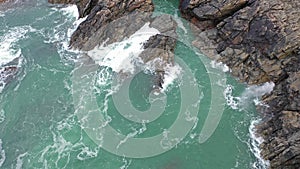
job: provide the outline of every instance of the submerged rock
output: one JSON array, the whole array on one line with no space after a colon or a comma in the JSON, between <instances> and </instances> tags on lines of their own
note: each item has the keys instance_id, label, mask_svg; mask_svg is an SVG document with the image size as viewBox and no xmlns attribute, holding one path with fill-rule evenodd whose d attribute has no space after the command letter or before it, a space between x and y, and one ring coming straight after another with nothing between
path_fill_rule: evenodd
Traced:
<instances>
[{"instance_id":1,"label":"submerged rock","mask_svg":"<svg viewBox=\"0 0 300 169\"><path fill-rule=\"evenodd\" d=\"M9 82L11 82L17 73L18 72L18 68L19 67L11 65L13 66L5 66L1 68L0 69L0 94L2 90Z\"/></svg>"},{"instance_id":2,"label":"submerged rock","mask_svg":"<svg viewBox=\"0 0 300 169\"><path fill-rule=\"evenodd\" d=\"M300 150L299 137L300 130L299 126L300 122L300 81L300 9L300 1L296 0L277 0L273 1L263 0L218 0L214 1L210 0L181 0L181 10L184 16L192 22L194 27L199 27L195 29L196 39L193 44L209 57L227 64L231 69L234 76L238 77L241 81L250 84L260 84L266 82L272 81L276 84L274 90L269 94L264 96L263 100L269 107L258 107L258 110L263 113L264 120L258 127L258 133L265 139L261 147L263 158L270 161L270 168L300 168Z\"/></svg>"}]
</instances>

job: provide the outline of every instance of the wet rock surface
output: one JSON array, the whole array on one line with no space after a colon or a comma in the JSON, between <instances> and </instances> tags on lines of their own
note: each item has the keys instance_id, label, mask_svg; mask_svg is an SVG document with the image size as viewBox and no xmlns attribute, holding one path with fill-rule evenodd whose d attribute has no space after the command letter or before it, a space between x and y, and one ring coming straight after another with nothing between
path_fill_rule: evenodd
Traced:
<instances>
[{"instance_id":1,"label":"wet rock surface","mask_svg":"<svg viewBox=\"0 0 300 169\"><path fill-rule=\"evenodd\" d=\"M76 3L79 9L80 17L87 17L85 21L80 24L76 31L72 35L70 44L73 48L77 48L83 50L89 50L102 43L107 40L106 44L110 44L121 40L137 31L141 27L149 20L150 15L154 8L151 0L109 0L90 0L88 1L81 1Z\"/></svg>"},{"instance_id":2,"label":"wet rock surface","mask_svg":"<svg viewBox=\"0 0 300 169\"><path fill-rule=\"evenodd\" d=\"M141 28L147 23L150 23L150 27L157 29L161 34L153 36L144 44L144 50L139 57L141 58L145 65L152 64L153 72L154 76L153 80L155 89L160 89L162 86L166 65L172 65L174 61L174 50L176 43L176 22L169 16L152 17L152 13L154 9L153 4L151 0L85 0L81 1L65 0L48 0L52 3L69 3L77 5L80 17L82 18L86 17L85 21L81 23L71 37L70 46L73 48L83 51L89 51L98 46L106 46L123 40L128 38Z\"/></svg>"},{"instance_id":3,"label":"wet rock surface","mask_svg":"<svg viewBox=\"0 0 300 169\"><path fill-rule=\"evenodd\" d=\"M13 77L17 72L18 68L17 66L4 66L6 67L2 67L0 70L0 80L4 82L5 83L7 83L11 81Z\"/></svg>"},{"instance_id":4,"label":"wet rock surface","mask_svg":"<svg viewBox=\"0 0 300 169\"><path fill-rule=\"evenodd\" d=\"M174 62L174 50L176 46L177 36L176 30L177 24L170 15L161 15L161 16L154 18L151 22L150 27L156 28L160 33L151 37L150 38L144 45L144 50L140 55L140 56L144 63L149 63L153 66L155 66L151 69L155 70L154 77L154 88L157 89L161 89L164 81L165 69L170 66L173 66Z\"/></svg>"},{"instance_id":5,"label":"wet rock surface","mask_svg":"<svg viewBox=\"0 0 300 169\"><path fill-rule=\"evenodd\" d=\"M19 69L18 66L12 65L8 66L4 66L0 67L0 94L2 90L9 82L10 82L15 78L17 73L18 73Z\"/></svg>"},{"instance_id":6,"label":"wet rock surface","mask_svg":"<svg viewBox=\"0 0 300 169\"><path fill-rule=\"evenodd\" d=\"M256 127L260 136L264 137L264 141L261 146L262 152L261 154L265 159L270 161L270 168L289 168L293 169L300 168L300 95L300 1L296 0L277 0L273 1L263 0L181 0L181 10L184 16L193 23L196 40L192 43L209 57L227 64L232 69L232 74L242 81L251 84L259 84L271 81L275 82L275 88L270 94L265 95L262 100L269 106L262 106L258 108L264 118L262 123Z\"/></svg>"}]
</instances>

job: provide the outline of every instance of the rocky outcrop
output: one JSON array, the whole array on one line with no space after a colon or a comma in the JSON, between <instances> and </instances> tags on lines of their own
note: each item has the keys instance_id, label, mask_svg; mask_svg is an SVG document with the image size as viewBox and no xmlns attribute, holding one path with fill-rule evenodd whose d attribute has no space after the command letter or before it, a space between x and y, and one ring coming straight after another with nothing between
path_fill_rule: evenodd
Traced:
<instances>
[{"instance_id":1,"label":"rocky outcrop","mask_svg":"<svg viewBox=\"0 0 300 169\"><path fill-rule=\"evenodd\" d=\"M86 17L85 21L81 23L73 34L70 41L70 47L84 51L89 51L98 46L104 46L127 39L147 23L150 23L150 27L157 29L161 33L152 37L144 44L144 50L140 56L140 57L145 64L152 64L154 77L154 88L158 89L162 87L165 69L169 64L173 65L174 57L174 50L176 42L176 23L172 19L172 18L166 15L152 18L152 13L154 9L153 4L151 0L85 0L81 1L65 0L49 0L50 3L67 3L76 4L81 18Z\"/></svg>"},{"instance_id":2,"label":"rocky outcrop","mask_svg":"<svg viewBox=\"0 0 300 169\"><path fill-rule=\"evenodd\" d=\"M150 12L152 12L154 8L151 0L122 0L124 1L116 0L91 0L87 1L81 1L76 2L81 17L87 17L85 21L80 24L76 31L72 35L70 43L71 47L86 51L92 49L96 46L105 42L108 44L119 41L125 37L132 34L140 28L142 27L145 22L150 16Z\"/></svg>"},{"instance_id":3,"label":"rocky outcrop","mask_svg":"<svg viewBox=\"0 0 300 169\"><path fill-rule=\"evenodd\" d=\"M173 66L174 62L174 51L176 44L177 35L176 30L177 24L170 15L161 15L161 16L154 18L151 22L150 27L156 28L161 34L158 34L151 37L150 38L144 45L144 50L140 55L140 56L144 63L149 63L153 66L154 66L153 70L155 70L154 77L154 89L158 89L162 88L162 85L164 82L165 69L169 66Z\"/></svg>"},{"instance_id":4,"label":"rocky outcrop","mask_svg":"<svg viewBox=\"0 0 300 169\"><path fill-rule=\"evenodd\" d=\"M275 87L272 93L264 96L262 99L268 106L258 107L264 118L263 122L257 126L258 132L264 139L264 143L261 145L262 151L262 155L265 159L270 161L270 168L300 168L300 146L299 137L300 129L299 127L300 121L299 117L300 113L300 84L299 80L300 74L300 1L296 0L275 0L273 1L263 0L181 0L181 10L184 16L194 24L192 27L196 35L196 40L192 43L200 49L203 53L212 58L227 64L232 69L232 74L242 81L251 84L259 84L270 81L275 82Z\"/></svg>"}]
</instances>

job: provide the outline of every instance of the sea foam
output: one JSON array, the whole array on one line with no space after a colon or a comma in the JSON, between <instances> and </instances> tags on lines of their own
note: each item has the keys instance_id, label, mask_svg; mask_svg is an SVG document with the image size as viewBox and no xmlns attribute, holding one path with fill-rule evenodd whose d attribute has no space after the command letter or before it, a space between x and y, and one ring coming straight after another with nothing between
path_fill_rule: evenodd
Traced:
<instances>
[{"instance_id":1,"label":"sea foam","mask_svg":"<svg viewBox=\"0 0 300 169\"><path fill-rule=\"evenodd\" d=\"M26 153L20 154L17 158L16 169L22 169L23 165L23 158L27 155L28 155L27 151Z\"/></svg>"},{"instance_id":2,"label":"sea foam","mask_svg":"<svg viewBox=\"0 0 300 169\"><path fill-rule=\"evenodd\" d=\"M4 33L4 35L0 36L0 72L3 74L0 74L0 93L1 93L6 85L6 80L8 75L9 76L13 74L7 74L4 72L7 67L7 64L12 63L10 62L18 60L18 63L14 63L14 64L17 68L21 67L24 60L22 56L21 50L19 46L17 45L18 41L22 40L22 39L26 38L26 34L29 32L35 32L36 30L30 26L21 26L12 28L11 29Z\"/></svg>"},{"instance_id":3,"label":"sea foam","mask_svg":"<svg viewBox=\"0 0 300 169\"><path fill-rule=\"evenodd\" d=\"M241 99L242 103L245 104L250 100L254 100L262 97L263 95L268 94L272 92L275 85L273 82L268 82L261 85L254 85L247 87L243 93L242 92Z\"/></svg>"},{"instance_id":4,"label":"sea foam","mask_svg":"<svg viewBox=\"0 0 300 169\"><path fill-rule=\"evenodd\" d=\"M251 151L255 156L257 159L257 161L253 163L252 167L256 169L264 169L268 168L269 164L269 162L263 159L260 154L261 152L261 150L259 148L260 144L262 144L263 140L262 138L257 136L255 132L255 125L259 123L261 121L257 120L253 120L249 128L250 138L251 143L250 147Z\"/></svg>"},{"instance_id":5,"label":"sea foam","mask_svg":"<svg viewBox=\"0 0 300 169\"><path fill-rule=\"evenodd\" d=\"M3 145L1 138L0 141L0 166L1 168L6 159L5 152L2 146L2 143Z\"/></svg>"},{"instance_id":6,"label":"sea foam","mask_svg":"<svg viewBox=\"0 0 300 169\"><path fill-rule=\"evenodd\" d=\"M16 27L11 29L2 36L0 36L0 66L2 66L8 63L21 56L21 49L16 46L16 43L24 37L26 33L30 30L30 27L28 26L22 26L20 27Z\"/></svg>"},{"instance_id":7,"label":"sea foam","mask_svg":"<svg viewBox=\"0 0 300 169\"><path fill-rule=\"evenodd\" d=\"M118 42L110 44L105 47L103 45L96 47L92 50L88 52L88 55L93 58L93 60L101 66L106 66L111 68L114 72L118 72L129 73L133 74L135 70L135 64L143 61L138 57L142 53L143 49L143 45L151 36L161 33L157 29L149 27L150 23L146 23L145 25L127 39L123 40L122 42Z\"/></svg>"},{"instance_id":8,"label":"sea foam","mask_svg":"<svg viewBox=\"0 0 300 169\"><path fill-rule=\"evenodd\" d=\"M212 60L211 63L211 67L217 69L218 69L224 72L229 72L230 71L229 67L225 64L224 64L221 62L217 62L214 60Z\"/></svg>"},{"instance_id":9,"label":"sea foam","mask_svg":"<svg viewBox=\"0 0 300 169\"><path fill-rule=\"evenodd\" d=\"M167 90L170 85L173 84L174 81L179 78L183 70L182 69L179 65L175 63L175 65L170 65L166 67L165 72L165 73L162 86L163 91Z\"/></svg>"},{"instance_id":10,"label":"sea foam","mask_svg":"<svg viewBox=\"0 0 300 169\"><path fill-rule=\"evenodd\" d=\"M232 85L227 85L227 86L224 91L224 96L226 100L228 106L229 106L233 109L239 109L241 110L249 105L249 103L255 102L254 103L256 104L254 105L261 104L259 100L262 96L271 92L272 92L275 85L273 82L267 82L261 85L256 85L248 86L243 92L240 96L233 96L233 89L234 89Z\"/></svg>"},{"instance_id":11,"label":"sea foam","mask_svg":"<svg viewBox=\"0 0 300 169\"><path fill-rule=\"evenodd\" d=\"M0 110L0 125L5 119L5 112L2 108L2 110ZM1 93L1 89L0 87L0 91Z\"/></svg>"}]
</instances>

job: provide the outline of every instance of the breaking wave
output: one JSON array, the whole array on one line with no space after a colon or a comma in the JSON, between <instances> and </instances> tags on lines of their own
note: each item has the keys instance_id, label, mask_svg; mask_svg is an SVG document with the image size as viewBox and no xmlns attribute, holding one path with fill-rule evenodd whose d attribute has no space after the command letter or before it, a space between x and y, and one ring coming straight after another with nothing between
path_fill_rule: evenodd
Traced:
<instances>
[{"instance_id":1,"label":"breaking wave","mask_svg":"<svg viewBox=\"0 0 300 169\"><path fill-rule=\"evenodd\" d=\"M251 123L249 128L250 138L251 143L250 148L252 152L255 156L257 159L257 161L252 164L253 168L258 169L267 169L269 165L269 162L263 159L260 154L261 152L260 148L259 147L263 141L263 139L262 138L257 136L255 128L255 124L256 125L261 121L259 120L253 120Z\"/></svg>"}]
</instances>

